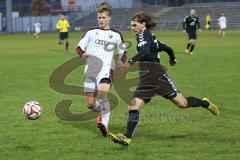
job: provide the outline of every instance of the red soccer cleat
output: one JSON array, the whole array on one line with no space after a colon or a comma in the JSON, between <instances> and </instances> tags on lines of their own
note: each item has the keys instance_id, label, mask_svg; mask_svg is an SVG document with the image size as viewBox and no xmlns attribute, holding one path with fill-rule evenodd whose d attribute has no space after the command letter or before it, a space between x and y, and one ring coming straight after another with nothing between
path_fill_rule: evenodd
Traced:
<instances>
[{"instance_id":1,"label":"red soccer cleat","mask_svg":"<svg viewBox=\"0 0 240 160\"><path fill-rule=\"evenodd\" d=\"M108 133L108 130L102 122L102 119L100 113L99 116L97 118L97 125L101 132L104 137L107 137Z\"/></svg>"}]
</instances>

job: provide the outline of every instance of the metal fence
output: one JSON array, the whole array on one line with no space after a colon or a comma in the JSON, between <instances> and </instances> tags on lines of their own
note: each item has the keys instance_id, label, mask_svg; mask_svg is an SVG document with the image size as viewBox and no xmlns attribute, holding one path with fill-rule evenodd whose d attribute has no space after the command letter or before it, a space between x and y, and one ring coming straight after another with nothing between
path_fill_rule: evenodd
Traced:
<instances>
[{"instance_id":1,"label":"metal fence","mask_svg":"<svg viewBox=\"0 0 240 160\"><path fill-rule=\"evenodd\" d=\"M52 31L56 30L55 27L56 24L59 19L59 16L28 16L26 17L19 17L13 18L13 32L30 32L34 31L34 23L38 22L41 23L41 30L44 31Z\"/></svg>"}]
</instances>

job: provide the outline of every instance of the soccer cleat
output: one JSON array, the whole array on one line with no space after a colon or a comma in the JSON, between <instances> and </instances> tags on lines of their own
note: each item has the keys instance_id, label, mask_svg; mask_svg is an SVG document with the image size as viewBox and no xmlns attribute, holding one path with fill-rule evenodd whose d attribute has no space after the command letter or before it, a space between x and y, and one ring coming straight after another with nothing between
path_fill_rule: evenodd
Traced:
<instances>
[{"instance_id":1,"label":"soccer cleat","mask_svg":"<svg viewBox=\"0 0 240 160\"><path fill-rule=\"evenodd\" d=\"M191 54L189 50L187 49L185 49L185 54L191 55L189 54Z\"/></svg>"},{"instance_id":2,"label":"soccer cleat","mask_svg":"<svg viewBox=\"0 0 240 160\"><path fill-rule=\"evenodd\" d=\"M107 137L108 133L108 130L102 122L102 119L100 113L99 116L97 118L97 125L101 132L104 137Z\"/></svg>"},{"instance_id":3,"label":"soccer cleat","mask_svg":"<svg viewBox=\"0 0 240 160\"><path fill-rule=\"evenodd\" d=\"M122 134L121 133L117 134L115 134L109 133L109 136L110 140L114 142L115 143L117 143L125 146L129 146L131 141L131 140L132 139L128 138Z\"/></svg>"},{"instance_id":4,"label":"soccer cleat","mask_svg":"<svg viewBox=\"0 0 240 160\"><path fill-rule=\"evenodd\" d=\"M218 107L214 104L208 99L206 98L204 98L202 99L206 101L210 104L207 109L213 114L216 116L218 116L220 113Z\"/></svg>"}]
</instances>

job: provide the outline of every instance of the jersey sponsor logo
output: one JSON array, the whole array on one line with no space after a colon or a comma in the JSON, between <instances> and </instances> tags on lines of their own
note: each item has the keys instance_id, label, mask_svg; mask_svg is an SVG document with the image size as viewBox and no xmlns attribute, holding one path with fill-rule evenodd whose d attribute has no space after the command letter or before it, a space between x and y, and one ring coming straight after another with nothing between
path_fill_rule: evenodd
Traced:
<instances>
[{"instance_id":1,"label":"jersey sponsor logo","mask_svg":"<svg viewBox=\"0 0 240 160\"><path fill-rule=\"evenodd\" d=\"M109 52L113 51L117 48L117 44L115 43L109 43L106 45L104 45L104 50Z\"/></svg>"},{"instance_id":2,"label":"jersey sponsor logo","mask_svg":"<svg viewBox=\"0 0 240 160\"><path fill-rule=\"evenodd\" d=\"M143 46L148 43L146 42L148 41L143 41L139 43L138 42L138 47L142 47Z\"/></svg>"},{"instance_id":3,"label":"jersey sponsor logo","mask_svg":"<svg viewBox=\"0 0 240 160\"><path fill-rule=\"evenodd\" d=\"M109 42L104 40L96 39L95 42L95 44L107 46L109 43Z\"/></svg>"}]
</instances>

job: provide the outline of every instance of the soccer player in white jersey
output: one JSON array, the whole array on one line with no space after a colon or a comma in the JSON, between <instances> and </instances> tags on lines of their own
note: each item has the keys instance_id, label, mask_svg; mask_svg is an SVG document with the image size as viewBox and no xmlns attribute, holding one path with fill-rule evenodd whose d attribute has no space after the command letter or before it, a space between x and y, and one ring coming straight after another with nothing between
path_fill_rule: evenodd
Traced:
<instances>
[{"instance_id":1,"label":"soccer player in white jersey","mask_svg":"<svg viewBox=\"0 0 240 160\"><path fill-rule=\"evenodd\" d=\"M86 58L85 75L84 88L84 92L86 96L86 102L88 108L95 112L99 112L99 115L97 119L97 123L98 127L101 131L103 136L106 137L108 134L108 124L110 116L110 105L107 94L109 91L112 82L111 75L111 70L114 65L113 55L116 47L119 54L118 64L121 65L126 58L125 49L121 46L123 46L123 40L121 34L117 31L111 29L109 25L111 18L112 13L111 8L112 7L105 3L98 7L96 11L99 27L97 28L88 30L81 40L78 42L77 52L82 58Z\"/></svg>"},{"instance_id":2,"label":"soccer player in white jersey","mask_svg":"<svg viewBox=\"0 0 240 160\"><path fill-rule=\"evenodd\" d=\"M38 22L34 23L35 32L34 35L35 38L39 38L39 37L41 30L41 24Z\"/></svg>"},{"instance_id":3,"label":"soccer player in white jersey","mask_svg":"<svg viewBox=\"0 0 240 160\"><path fill-rule=\"evenodd\" d=\"M222 35L220 36L225 37L225 31L227 27L227 20L224 14L224 12L221 12L221 15L218 19L219 31L219 35Z\"/></svg>"}]
</instances>

